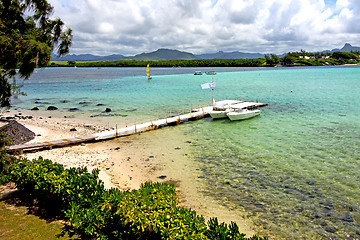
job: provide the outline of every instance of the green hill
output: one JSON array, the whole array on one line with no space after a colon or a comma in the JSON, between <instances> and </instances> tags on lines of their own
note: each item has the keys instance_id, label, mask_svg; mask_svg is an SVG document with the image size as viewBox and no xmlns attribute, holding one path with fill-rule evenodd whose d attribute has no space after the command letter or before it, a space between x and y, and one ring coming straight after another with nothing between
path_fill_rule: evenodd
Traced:
<instances>
[{"instance_id":1,"label":"green hill","mask_svg":"<svg viewBox=\"0 0 360 240\"><path fill-rule=\"evenodd\" d=\"M176 50L166 49L159 49L156 51L148 53L144 53L136 55L130 58L134 60L175 60L180 59L187 60L196 59L196 58L192 53L184 52Z\"/></svg>"}]
</instances>

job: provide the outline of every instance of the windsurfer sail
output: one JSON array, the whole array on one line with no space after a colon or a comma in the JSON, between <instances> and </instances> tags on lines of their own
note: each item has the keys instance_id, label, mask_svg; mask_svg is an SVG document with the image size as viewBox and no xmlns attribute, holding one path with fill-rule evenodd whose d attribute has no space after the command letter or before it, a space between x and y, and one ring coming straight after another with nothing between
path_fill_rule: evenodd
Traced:
<instances>
[{"instance_id":1,"label":"windsurfer sail","mask_svg":"<svg viewBox=\"0 0 360 240\"><path fill-rule=\"evenodd\" d=\"M148 63L146 70L146 72L148 80L152 79L150 76L150 70L149 65Z\"/></svg>"}]
</instances>

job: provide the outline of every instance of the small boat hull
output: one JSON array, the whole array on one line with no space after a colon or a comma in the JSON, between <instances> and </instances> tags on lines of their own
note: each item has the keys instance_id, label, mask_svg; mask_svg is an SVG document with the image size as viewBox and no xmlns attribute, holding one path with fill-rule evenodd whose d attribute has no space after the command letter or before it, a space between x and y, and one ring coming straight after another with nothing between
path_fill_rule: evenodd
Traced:
<instances>
[{"instance_id":1,"label":"small boat hull","mask_svg":"<svg viewBox=\"0 0 360 240\"><path fill-rule=\"evenodd\" d=\"M259 110L244 110L240 111L232 111L228 113L227 114L230 120L235 121L239 120L243 120L255 117L259 115L261 111Z\"/></svg>"},{"instance_id":2,"label":"small boat hull","mask_svg":"<svg viewBox=\"0 0 360 240\"><path fill-rule=\"evenodd\" d=\"M212 118L215 119L226 118L227 116L227 112L225 111L210 111L209 113Z\"/></svg>"},{"instance_id":3,"label":"small boat hull","mask_svg":"<svg viewBox=\"0 0 360 240\"><path fill-rule=\"evenodd\" d=\"M205 72L207 76L208 75L216 75L216 72L214 71L208 71L210 72Z\"/></svg>"}]
</instances>

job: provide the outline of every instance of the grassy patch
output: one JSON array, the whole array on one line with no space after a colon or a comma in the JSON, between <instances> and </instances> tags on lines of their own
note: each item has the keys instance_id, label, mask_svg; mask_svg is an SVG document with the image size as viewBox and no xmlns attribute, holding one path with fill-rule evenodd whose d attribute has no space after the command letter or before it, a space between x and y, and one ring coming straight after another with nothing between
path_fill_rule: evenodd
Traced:
<instances>
[{"instance_id":1,"label":"grassy patch","mask_svg":"<svg viewBox=\"0 0 360 240\"><path fill-rule=\"evenodd\" d=\"M27 207L8 204L2 201L0 204L0 239L6 240L29 239L36 239L40 240L42 239L46 240L51 239L79 239L78 236L74 236L70 237L68 232L64 231L65 225L59 221L54 221L50 222L28 213Z\"/></svg>"}]
</instances>

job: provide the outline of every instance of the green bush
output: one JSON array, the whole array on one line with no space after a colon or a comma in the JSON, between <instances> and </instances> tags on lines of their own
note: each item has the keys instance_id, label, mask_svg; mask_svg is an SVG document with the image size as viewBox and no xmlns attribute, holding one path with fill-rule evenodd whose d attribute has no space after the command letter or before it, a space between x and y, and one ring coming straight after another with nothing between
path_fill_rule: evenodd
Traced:
<instances>
[{"instance_id":1,"label":"green bush","mask_svg":"<svg viewBox=\"0 0 360 240\"><path fill-rule=\"evenodd\" d=\"M28 193L37 198L43 207L55 209L59 211L63 217L69 221L74 229L84 238L111 239L230 239L246 239L244 234L239 233L238 227L234 222L229 225L223 223L219 224L216 218L210 220L207 226L203 217L197 215L195 211L178 207L174 185L146 182L137 190L123 192L117 189L105 190L102 181L98 179L99 170L94 170L89 174L86 168L76 168L64 169L62 165L41 158L31 161L25 159L13 164L10 170L10 177L16 184L19 190ZM255 236L249 239L262 239Z\"/></svg>"}]
</instances>

